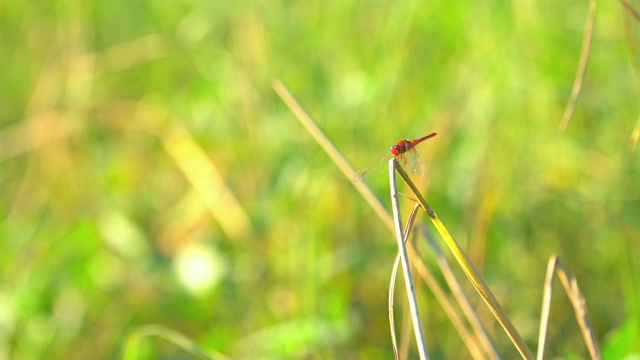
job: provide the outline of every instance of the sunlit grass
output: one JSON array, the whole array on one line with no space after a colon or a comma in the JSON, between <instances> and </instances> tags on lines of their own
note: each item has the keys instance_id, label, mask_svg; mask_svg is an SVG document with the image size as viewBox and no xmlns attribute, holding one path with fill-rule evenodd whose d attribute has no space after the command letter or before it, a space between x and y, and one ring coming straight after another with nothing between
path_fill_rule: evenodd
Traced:
<instances>
[{"instance_id":1,"label":"sunlit grass","mask_svg":"<svg viewBox=\"0 0 640 360\"><path fill-rule=\"evenodd\" d=\"M389 173L390 195L393 212L393 224L398 246L398 254L392 269L389 290L389 323L392 345L395 359L406 358L408 353L407 342L403 342L401 355L396 337L394 311L394 291L397 271L401 263L403 272L409 308L403 321L408 324L407 318L411 319L415 336L415 344L420 359L430 359L430 353L427 347L410 264L406 243L414 226L418 209L422 208L426 213L451 252L454 258L477 292L508 336L522 358L534 360L533 354L476 268L428 203L399 163L400 155L396 154L396 158L389 161ZM430 240L430 246L440 259L441 267L461 308L460 312L456 311L440 286L413 250L410 254L420 274L445 310L473 358L499 358L497 352L488 336L475 311L471 310L466 297L460 289L458 282L452 275L436 243ZM551 255L546 276L541 317L537 358L542 360L545 356L546 337L549 325L549 316L554 273L557 273L571 302L584 337L585 344L592 359L602 359L601 351L589 317L585 300L579 290L575 276L570 279L560 261L555 255ZM281 82L275 81L274 89L305 127L347 177L354 171L346 160ZM396 170L410 189L416 203L405 225L403 225L400 210ZM363 183L363 179L357 177L359 171L354 174L354 181L359 191L384 222L388 223L390 214L380 207L380 203ZM462 312L466 315L471 328L475 331L477 339L471 336L467 327L461 320ZM480 349L480 343L484 348L485 354ZM404 326L405 338L407 326Z\"/></svg>"},{"instance_id":2,"label":"sunlit grass","mask_svg":"<svg viewBox=\"0 0 640 360\"><path fill-rule=\"evenodd\" d=\"M200 346L236 357L291 358L392 358L386 285L396 250L386 228L391 222L374 219L391 204L384 200L374 212L329 159L272 90L272 80L280 79L312 115L336 147L355 165L364 164L399 139L436 131L440 135L421 154L427 165L427 177L414 180L478 268L530 346L536 341L545 263L555 253L578 279L605 355L640 353L635 337L640 315L640 271L636 257L640 224L637 147L638 109L637 61L638 23L621 2L598 2L588 69L570 121L563 134L557 131L577 74L589 4L560 4L552 1L506 3L422 2L411 0L391 3L349 2L297 3L273 2L3 2L0 6L0 190L0 275L0 358L121 358L129 336L149 324L160 324ZM460 337L426 290L418 293L427 316L423 326L442 340L427 340L429 350L446 359L461 355ZM547 349L549 356L583 356L583 339L569 311L551 317ZM184 253L195 247L210 255L206 260L217 276L196 290L184 280ZM143 346L159 356L177 353L172 345L146 339ZM387 185L375 183L372 195L386 200ZM497 337L498 349L511 349L507 338ZM506 350L505 359L518 356Z\"/></svg>"}]
</instances>

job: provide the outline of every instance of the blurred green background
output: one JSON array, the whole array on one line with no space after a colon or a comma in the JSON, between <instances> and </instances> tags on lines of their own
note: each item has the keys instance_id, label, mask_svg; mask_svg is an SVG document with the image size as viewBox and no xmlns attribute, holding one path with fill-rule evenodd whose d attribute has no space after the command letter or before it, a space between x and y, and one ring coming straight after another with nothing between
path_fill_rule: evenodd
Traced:
<instances>
[{"instance_id":1,"label":"blurred green background","mask_svg":"<svg viewBox=\"0 0 640 360\"><path fill-rule=\"evenodd\" d=\"M638 120L638 24L619 2L599 2L588 72L573 117L564 133L558 128L575 76L589 7L586 2L523 1L519 2L383 1L113 1L2 1L0 9L0 359L119 359L129 336L143 325L155 323L180 332L204 348L247 359L392 359L387 310L388 280L395 254L393 236L270 88L274 78L283 81L355 167L368 163L400 138L415 138L436 130L440 134L418 147L429 173L418 182L439 216L466 249L531 347L535 350L545 267L550 254L558 254L570 272L577 274L597 335L610 359L640 351L633 338L640 337L640 160L632 136ZM419 288L428 345L435 359L470 357L427 288ZM557 286L551 317L549 355L570 358L587 356L568 300ZM192 356L165 341L150 339L141 345L145 358L186 359ZM476 296L472 296L506 359L519 356ZM388 207L388 188L384 175L370 184ZM399 292L396 313L404 308L404 296Z\"/></svg>"}]
</instances>

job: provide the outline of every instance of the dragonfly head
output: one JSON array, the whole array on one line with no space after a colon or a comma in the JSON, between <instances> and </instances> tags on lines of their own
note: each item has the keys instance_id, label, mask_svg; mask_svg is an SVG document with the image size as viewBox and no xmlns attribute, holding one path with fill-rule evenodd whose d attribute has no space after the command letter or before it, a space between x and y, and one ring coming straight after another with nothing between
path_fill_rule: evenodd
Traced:
<instances>
[{"instance_id":1,"label":"dragonfly head","mask_svg":"<svg viewBox=\"0 0 640 360\"><path fill-rule=\"evenodd\" d=\"M400 154L404 151L401 151L401 147L399 145L395 144L392 147L391 145L390 152L395 156L401 155Z\"/></svg>"},{"instance_id":2,"label":"dragonfly head","mask_svg":"<svg viewBox=\"0 0 640 360\"><path fill-rule=\"evenodd\" d=\"M398 156L403 154L409 150L413 147L412 143L408 140L400 140L398 143L391 146L390 151L394 156Z\"/></svg>"}]
</instances>

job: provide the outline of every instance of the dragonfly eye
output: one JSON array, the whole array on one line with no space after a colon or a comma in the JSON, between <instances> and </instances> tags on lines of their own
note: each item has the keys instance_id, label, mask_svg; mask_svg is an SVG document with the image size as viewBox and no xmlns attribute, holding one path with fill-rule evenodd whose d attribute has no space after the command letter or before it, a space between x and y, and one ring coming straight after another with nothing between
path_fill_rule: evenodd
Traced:
<instances>
[{"instance_id":1,"label":"dragonfly eye","mask_svg":"<svg viewBox=\"0 0 640 360\"><path fill-rule=\"evenodd\" d=\"M399 145L395 144L396 145L391 146L390 151L394 156L397 156L402 153L401 149Z\"/></svg>"}]
</instances>

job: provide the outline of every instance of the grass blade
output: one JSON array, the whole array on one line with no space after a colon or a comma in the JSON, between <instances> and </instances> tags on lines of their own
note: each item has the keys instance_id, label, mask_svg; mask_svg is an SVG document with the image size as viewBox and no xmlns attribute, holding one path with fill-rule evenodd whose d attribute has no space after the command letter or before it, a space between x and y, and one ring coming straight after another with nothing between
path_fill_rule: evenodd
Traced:
<instances>
[{"instance_id":1,"label":"grass blade","mask_svg":"<svg viewBox=\"0 0 640 360\"><path fill-rule=\"evenodd\" d=\"M416 297L406 248L398 199L398 194L395 169L398 162L393 157L389 162L389 166L390 188L394 222L397 242L399 249L400 260L401 260L409 304L413 322L415 335L420 359L429 359L426 343L422 327L421 320Z\"/></svg>"},{"instance_id":2,"label":"grass blade","mask_svg":"<svg viewBox=\"0 0 640 360\"><path fill-rule=\"evenodd\" d=\"M123 360L136 360L139 356L138 352L141 342L147 338L154 337L160 338L173 344L187 352L202 358L212 360L221 359L225 360L230 358L222 354L215 354L204 349L182 334L165 327L157 325L146 325L135 330L133 334L131 334L127 342L123 355Z\"/></svg>"},{"instance_id":3,"label":"grass blade","mask_svg":"<svg viewBox=\"0 0 640 360\"><path fill-rule=\"evenodd\" d=\"M539 341L539 351L538 358L542 359L544 355L544 350L546 335L546 331L550 309L550 302L552 290L552 277L554 272L556 273L565 290L574 309L576 317L591 358L595 360L602 359L601 351L593 330L586 306L586 303L579 289L575 276L569 276L566 270L557 256L553 255L549 261L547 273L547 277L545 281L545 290L543 304L543 310L541 316L541 327Z\"/></svg>"},{"instance_id":4,"label":"grass blade","mask_svg":"<svg viewBox=\"0 0 640 360\"><path fill-rule=\"evenodd\" d=\"M505 331L524 359L534 359L533 355L488 287L467 256L443 224L418 190L402 167L395 161L395 168L408 186L409 186L421 205L425 210L435 226L449 247L456 259L471 282Z\"/></svg>"},{"instance_id":5,"label":"grass blade","mask_svg":"<svg viewBox=\"0 0 640 360\"><path fill-rule=\"evenodd\" d=\"M341 153L305 111L288 90L278 79L273 82L273 88L297 118L333 161L348 179L352 179L355 172L353 168ZM356 188L386 225L392 232L394 228L393 220L388 212L377 197L373 193L366 184L359 182L352 182Z\"/></svg>"},{"instance_id":6,"label":"grass blade","mask_svg":"<svg viewBox=\"0 0 640 360\"><path fill-rule=\"evenodd\" d=\"M393 310L394 304L395 284L400 261L400 252L398 252L395 259L393 264L389 287L389 307L389 317L391 337L393 350L395 359L400 359L397 344L395 330L395 323ZM405 243L409 236L415 219L417 214L417 210L419 209L419 205L416 204L412 210L406 225L404 233Z\"/></svg>"},{"instance_id":7,"label":"grass blade","mask_svg":"<svg viewBox=\"0 0 640 360\"><path fill-rule=\"evenodd\" d=\"M579 95L582 87L588 65L588 61L593 37L593 30L595 21L596 7L596 0L590 0L589 11L589 16L587 21L579 63L570 98L560 123L559 128L562 132L565 130L572 115Z\"/></svg>"}]
</instances>

